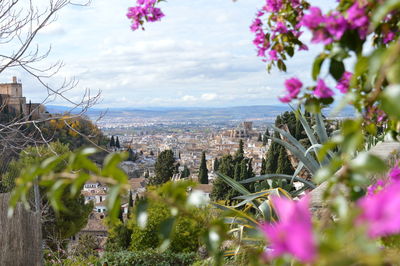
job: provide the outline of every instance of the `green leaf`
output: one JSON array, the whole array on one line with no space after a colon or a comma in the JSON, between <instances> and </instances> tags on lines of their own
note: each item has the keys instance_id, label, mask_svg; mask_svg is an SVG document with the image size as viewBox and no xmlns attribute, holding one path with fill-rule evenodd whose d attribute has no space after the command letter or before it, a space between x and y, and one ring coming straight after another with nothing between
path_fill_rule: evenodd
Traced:
<instances>
[{"instance_id":1,"label":"green leaf","mask_svg":"<svg viewBox=\"0 0 400 266\"><path fill-rule=\"evenodd\" d=\"M221 179L235 190L242 194L243 195L250 195L251 193L244 187L239 183L233 179L221 173L217 172L217 176L221 178Z\"/></svg>"},{"instance_id":2,"label":"green leaf","mask_svg":"<svg viewBox=\"0 0 400 266\"><path fill-rule=\"evenodd\" d=\"M268 175L263 175L251 178L250 178L240 181L242 184L254 182L258 181L262 181L270 179L280 179L289 180L289 181L293 178L291 175L277 174L266 174ZM296 177L293 179L298 182L300 182L313 189L316 188L315 184L302 178Z\"/></svg>"},{"instance_id":3,"label":"green leaf","mask_svg":"<svg viewBox=\"0 0 400 266\"><path fill-rule=\"evenodd\" d=\"M386 169L386 165L383 160L382 160L378 157L371 154L367 152L363 152L359 154L358 155L358 156L350 162L350 166L352 170L364 173L375 173L384 172Z\"/></svg>"},{"instance_id":4,"label":"green leaf","mask_svg":"<svg viewBox=\"0 0 400 266\"><path fill-rule=\"evenodd\" d=\"M321 69L321 67L324 61L327 57L328 55L325 53L320 53L322 54L318 55L314 61L312 69L312 76L313 80L317 80L319 74Z\"/></svg>"},{"instance_id":5,"label":"green leaf","mask_svg":"<svg viewBox=\"0 0 400 266\"><path fill-rule=\"evenodd\" d=\"M399 8L400 8L400 1L396 0L387 0L383 2L384 3L378 5L378 9L375 12L372 17L372 23L374 27L377 27L383 18L390 12Z\"/></svg>"},{"instance_id":6,"label":"green leaf","mask_svg":"<svg viewBox=\"0 0 400 266\"><path fill-rule=\"evenodd\" d=\"M343 62L341 61L337 61L337 60L332 58L330 62L330 64L329 71L332 76L338 81L340 80L343 75L343 74L345 71L345 67Z\"/></svg>"},{"instance_id":7,"label":"green leaf","mask_svg":"<svg viewBox=\"0 0 400 266\"><path fill-rule=\"evenodd\" d=\"M381 108L388 114L392 117L398 119L400 119L400 85L392 85L388 87L381 94Z\"/></svg>"}]
</instances>

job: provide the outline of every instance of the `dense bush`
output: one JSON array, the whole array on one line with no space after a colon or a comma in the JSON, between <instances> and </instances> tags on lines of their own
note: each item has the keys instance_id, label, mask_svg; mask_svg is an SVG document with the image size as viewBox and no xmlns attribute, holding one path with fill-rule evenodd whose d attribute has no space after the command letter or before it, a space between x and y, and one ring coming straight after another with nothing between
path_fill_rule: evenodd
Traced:
<instances>
[{"instance_id":1,"label":"dense bush","mask_svg":"<svg viewBox=\"0 0 400 266\"><path fill-rule=\"evenodd\" d=\"M128 226L132 231L132 234L130 247L132 251L138 251L148 249L156 248L163 242L159 234L160 228L165 221L172 217L170 209L165 203L152 201L149 205L148 212L148 219L147 226L144 228L139 227L136 222L136 218L134 217L129 221ZM205 231L204 221L205 223L201 210L193 210L193 214L197 219L186 216L181 216L176 219L174 230L172 235L171 242L169 249L173 252L192 252L196 251L200 245L200 235Z\"/></svg>"},{"instance_id":2,"label":"dense bush","mask_svg":"<svg viewBox=\"0 0 400 266\"><path fill-rule=\"evenodd\" d=\"M103 258L101 259L101 263L106 263L110 265L125 265L148 266L170 266L189 265L193 264L196 260L196 253L180 253L164 252L162 253L156 250L149 250L143 251L137 251L133 252L125 251L108 253L108 252L104 254Z\"/></svg>"}]
</instances>

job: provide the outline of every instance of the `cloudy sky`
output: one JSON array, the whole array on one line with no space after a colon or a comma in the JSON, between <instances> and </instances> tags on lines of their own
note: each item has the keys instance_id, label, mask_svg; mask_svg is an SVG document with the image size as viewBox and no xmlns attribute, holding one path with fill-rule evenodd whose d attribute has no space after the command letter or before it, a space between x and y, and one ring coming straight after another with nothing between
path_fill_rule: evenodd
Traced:
<instances>
[{"instance_id":1,"label":"cloudy sky","mask_svg":"<svg viewBox=\"0 0 400 266\"><path fill-rule=\"evenodd\" d=\"M146 25L146 31L130 31L130 23L125 15L128 7L134 4L134 0L93 0L89 7L69 6L60 12L57 21L45 28L36 41L44 50L51 45L53 51L44 63L62 60L65 65L56 78L51 79L48 83L55 86L61 79L75 77L80 84L66 95L75 100L80 99L85 88L103 92L99 107L142 107L165 106L233 106L242 105L279 104L276 97L282 93L284 78L296 76L306 81L309 80L312 57L323 48L319 46L312 46L311 51L299 53L290 61L287 74L275 72L268 74L265 69L265 64L258 58L251 42L253 37L249 30L249 26L257 9L265 1L257 0L242 0L235 2L228 0L171 0L160 5L166 15L162 21ZM24 73L12 71L2 75L0 81L5 82L15 74L22 80L25 95L34 101L41 101L46 94L46 90ZM56 99L53 104L67 104L60 99ZM305 34L304 39L310 39L309 35Z\"/></svg>"}]
</instances>

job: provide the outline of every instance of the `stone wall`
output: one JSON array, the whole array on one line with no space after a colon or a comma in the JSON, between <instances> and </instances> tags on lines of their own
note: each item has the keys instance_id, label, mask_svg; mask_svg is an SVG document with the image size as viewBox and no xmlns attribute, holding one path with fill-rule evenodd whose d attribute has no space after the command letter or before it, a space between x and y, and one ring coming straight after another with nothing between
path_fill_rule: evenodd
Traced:
<instances>
[{"instance_id":1,"label":"stone wall","mask_svg":"<svg viewBox=\"0 0 400 266\"><path fill-rule=\"evenodd\" d=\"M41 261L42 257L41 249L42 241L40 218L39 214L31 211L26 210L20 203L16 208L13 217L9 219L7 218L8 202L10 197L10 193L0 193L0 265L14 266L37 265L42 265Z\"/></svg>"}]
</instances>

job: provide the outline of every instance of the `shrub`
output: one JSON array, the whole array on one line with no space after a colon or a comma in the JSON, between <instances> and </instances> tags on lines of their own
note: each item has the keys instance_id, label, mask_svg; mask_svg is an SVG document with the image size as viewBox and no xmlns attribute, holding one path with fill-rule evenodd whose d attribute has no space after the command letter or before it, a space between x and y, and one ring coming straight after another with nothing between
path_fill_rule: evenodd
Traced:
<instances>
[{"instance_id":1,"label":"shrub","mask_svg":"<svg viewBox=\"0 0 400 266\"><path fill-rule=\"evenodd\" d=\"M176 266L192 265L196 260L196 253L193 252L189 253L173 253L168 251L164 252L160 252L156 250L149 249L145 251L138 251L132 252L128 251L114 252L106 252L101 260L101 263L106 263L110 265L121 265L152 266L167 266L171 265Z\"/></svg>"}]
</instances>

